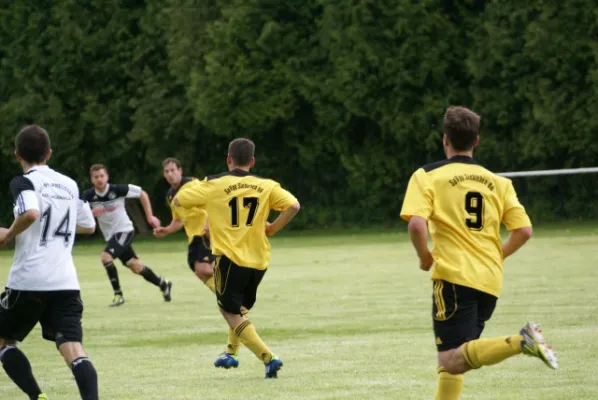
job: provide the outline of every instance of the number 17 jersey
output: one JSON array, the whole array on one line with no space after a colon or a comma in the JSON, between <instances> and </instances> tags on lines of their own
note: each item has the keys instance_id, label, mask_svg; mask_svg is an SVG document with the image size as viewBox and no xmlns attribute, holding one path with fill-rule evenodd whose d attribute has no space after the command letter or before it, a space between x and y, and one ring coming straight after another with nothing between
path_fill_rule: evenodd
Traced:
<instances>
[{"instance_id":1,"label":"number 17 jersey","mask_svg":"<svg viewBox=\"0 0 598 400\"><path fill-rule=\"evenodd\" d=\"M188 208L197 207L206 209L208 216L212 253L216 256L225 256L239 266L262 270L267 268L271 254L270 245L265 233L265 225L271 210L283 211L297 203L297 199L289 192L281 188L280 184L273 180L261 178L246 171L237 169L223 174L209 177L203 181L195 180L184 185L179 191L175 198L182 208Z\"/></svg>"},{"instance_id":2,"label":"number 17 jersey","mask_svg":"<svg viewBox=\"0 0 598 400\"><path fill-rule=\"evenodd\" d=\"M441 279L456 284L472 288L498 297L502 287L502 267L503 259L500 229L501 222L510 230L531 226L531 221L520 203L510 180L494 174L478 164L474 159L464 156L457 156L419 168L411 177L404 200L400 216L407 221L414 215L427 219L433 243L432 255L435 261L431 279Z\"/></svg>"}]
</instances>

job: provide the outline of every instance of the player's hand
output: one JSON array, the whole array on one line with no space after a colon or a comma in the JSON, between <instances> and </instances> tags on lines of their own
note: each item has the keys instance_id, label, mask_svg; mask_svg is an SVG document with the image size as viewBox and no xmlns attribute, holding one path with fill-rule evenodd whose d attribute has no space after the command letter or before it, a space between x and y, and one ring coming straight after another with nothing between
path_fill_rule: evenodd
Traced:
<instances>
[{"instance_id":1,"label":"player's hand","mask_svg":"<svg viewBox=\"0 0 598 400\"><path fill-rule=\"evenodd\" d=\"M105 208L102 206L98 207L96 207L92 209L92 215L95 217L97 217L105 213Z\"/></svg>"},{"instance_id":2,"label":"player's hand","mask_svg":"<svg viewBox=\"0 0 598 400\"><path fill-rule=\"evenodd\" d=\"M161 223L159 219L157 217L153 216L147 218L147 222L155 229L160 227Z\"/></svg>"},{"instance_id":3,"label":"player's hand","mask_svg":"<svg viewBox=\"0 0 598 400\"><path fill-rule=\"evenodd\" d=\"M159 226L153 230L154 236L159 237L157 238L162 238L168 235L167 229L164 227Z\"/></svg>"},{"instance_id":4,"label":"player's hand","mask_svg":"<svg viewBox=\"0 0 598 400\"><path fill-rule=\"evenodd\" d=\"M266 236L270 237L276 234L275 230L274 232L273 224L271 223L266 221L265 226L265 230Z\"/></svg>"},{"instance_id":5,"label":"player's hand","mask_svg":"<svg viewBox=\"0 0 598 400\"><path fill-rule=\"evenodd\" d=\"M429 251L422 257L420 257L420 268L424 271L429 271L432 267L434 263L434 260L432 255Z\"/></svg>"},{"instance_id":6,"label":"player's hand","mask_svg":"<svg viewBox=\"0 0 598 400\"><path fill-rule=\"evenodd\" d=\"M5 228L0 228L0 247L3 247L7 245L10 240L9 239L9 229Z\"/></svg>"}]
</instances>

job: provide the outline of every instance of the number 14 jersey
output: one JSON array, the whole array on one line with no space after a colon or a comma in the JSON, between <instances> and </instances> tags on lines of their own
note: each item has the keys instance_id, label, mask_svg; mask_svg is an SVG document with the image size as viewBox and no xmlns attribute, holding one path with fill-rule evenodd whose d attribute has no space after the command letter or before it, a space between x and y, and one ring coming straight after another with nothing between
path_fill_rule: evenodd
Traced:
<instances>
[{"instance_id":1,"label":"number 14 jersey","mask_svg":"<svg viewBox=\"0 0 598 400\"><path fill-rule=\"evenodd\" d=\"M179 191L176 197L181 207L186 208L198 207L206 209L208 215L212 253L216 256L225 256L240 266L262 270L267 268L271 254L270 245L265 233L265 225L271 210L282 211L297 203L297 199L289 192L285 190L275 181L259 177L243 170L236 169L223 174L209 177L202 181L195 180L184 185Z\"/></svg>"},{"instance_id":2,"label":"number 14 jersey","mask_svg":"<svg viewBox=\"0 0 598 400\"><path fill-rule=\"evenodd\" d=\"M14 260L9 275L7 287L15 290L39 291L80 290L77 275L71 254L77 225L87 228L95 228L95 221L88 204L80 200L77 184L70 178L44 166L34 166L26 173L13 179L10 184L14 205L15 218L30 210L37 210L41 215L30 227L16 237Z\"/></svg>"},{"instance_id":3,"label":"number 14 jersey","mask_svg":"<svg viewBox=\"0 0 598 400\"><path fill-rule=\"evenodd\" d=\"M400 216L407 221L413 216L426 218L434 245L432 252L435 262L431 278L443 280L482 291L498 297L502 287L502 267L503 259L500 226L501 222L510 230L531 226L531 221L520 203L510 180L494 174L478 164L474 159L464 156L457 156L419 168L411 177L404 200Z\"/></svg>"}]
</instances>

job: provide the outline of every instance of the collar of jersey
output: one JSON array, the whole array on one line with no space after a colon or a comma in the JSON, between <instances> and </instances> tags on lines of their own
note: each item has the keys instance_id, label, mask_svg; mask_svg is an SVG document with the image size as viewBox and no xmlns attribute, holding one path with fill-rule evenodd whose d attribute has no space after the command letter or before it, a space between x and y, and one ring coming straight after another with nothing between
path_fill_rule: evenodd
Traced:
<instances>
[{"instance_id":1,"label":"collar of jersey","mask_svg":"<svg viewBox=\"0 0 598 400\"><path fill-rule=\"evenodd\" d=\"M240 169L232 169L234 170L230 171L230 174L234 176L247 176L252 174L248 171L247 171Z\"/></svg>"},{"instance_id":2,"label":"collar of jersey","mask_svg":"<svg viewBox=\"0 0 598 400\"><path fill-rule=\"evenodd\" d=\"M32 167L26 172L28 173L32 172L36 170L42 170L49 169L49 166L47 165L37 165Z\"/></svg>"},{"instance_id":3,"label":"collar of jersey","mask_svg":"<svg viewBox=\"0 0 598 400\"><path fill-rule=\"evenodd\" d=\"M99 196L104 196L109 192L110 188L110 184L108 183L106 186L106 188L104 192L102 193L98 193L94 187L94 192Z\"/></svg>"},{"instance_id":4,"label":"collar of jersey","mask_svg":"<svg viewBox=\"0 0 598 400\"><path fill-rule=\"evenodd\" d=\"M476 164L477 164L477 161L471 157L463 155L455 155L448 160L453 161L459 161L467 163Z\"/></svg>"}]
</instances>

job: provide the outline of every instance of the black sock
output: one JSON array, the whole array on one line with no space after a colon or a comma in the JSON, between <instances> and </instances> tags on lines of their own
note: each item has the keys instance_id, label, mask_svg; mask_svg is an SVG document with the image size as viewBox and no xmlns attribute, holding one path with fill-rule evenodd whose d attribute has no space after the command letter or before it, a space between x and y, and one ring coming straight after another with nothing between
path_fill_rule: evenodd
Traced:
<instances>
[{"instance_id":1,"label":"black sock","mask_svg":"<svg viewBox=\"0 0 598 400\"><path fill-rule=\"evenodd\" d=\"M7 374L19 388L33 400L37 400L39 394L41 394L41 391L32 373L32 369L28 359L23 352L13 345L9 345L4 347L0 348L0 360Z\"/></svg>"},{"instance_id":2,"label":"black sock","mask_svg":"<svg viewBox=\"0 0 598 400\"><path fill-rule=\"evenodd\" d=\"M99 397L98 392L98 379L96 371L91 361L86 357L81 357L74 360L71 364L71 368L83 400L98 400Z\"/></svg>"},{"instance_id":3,"label":"black sock","mask_svg":"<svg viewBox=\"0 0 598 400\"><path fill-rule=\"evenodd\" d=\"M113 262L109 262L104 264L107 273L115 294L122 294L117 270Z\"/></svg>"},{"instance_id":4,"label":"black sock","mask_svg":"<svg viewBox=\"0 0 598 400\"><path fill-rule=\"evenodd\" d=\"M154 273L149 267L144 265L144 266L140 274L147 281L153 284L162 288L163 284L163 279Z\"/></svg>"}]
</instances>

